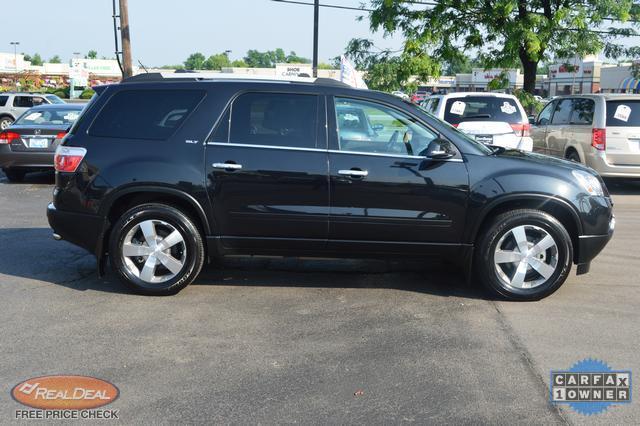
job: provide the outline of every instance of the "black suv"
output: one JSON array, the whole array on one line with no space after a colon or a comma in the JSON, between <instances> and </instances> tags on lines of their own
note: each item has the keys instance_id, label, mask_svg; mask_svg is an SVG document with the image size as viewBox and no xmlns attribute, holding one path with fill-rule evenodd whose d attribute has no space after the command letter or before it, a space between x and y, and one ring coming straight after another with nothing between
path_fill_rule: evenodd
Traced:
<instances>
[{"instance_id":1,"label":"black suv","mask_svg":"<svg viewBox=\"0 0 640 426\"><path fill-rule=\"evenodd\" d=\"M57 239L63 238L96 254L102 274L107 255L116 274L135 290L147 294L173 294L195 280L205 261L228 254L341 257L410 257L441 256L476 276L493 292L510 299L535 300L557 291L576 262L578 274L588 272L590 262L611 239L614 225L611 199L600 177L592 170L578 164L544 156L482 145L414 106L388 94L352 88L332 80L284 81L225 79L183 74L144 74L115 85L102 86L56 152L56 185L47 216Z\"/></svg>"}]
</instances>

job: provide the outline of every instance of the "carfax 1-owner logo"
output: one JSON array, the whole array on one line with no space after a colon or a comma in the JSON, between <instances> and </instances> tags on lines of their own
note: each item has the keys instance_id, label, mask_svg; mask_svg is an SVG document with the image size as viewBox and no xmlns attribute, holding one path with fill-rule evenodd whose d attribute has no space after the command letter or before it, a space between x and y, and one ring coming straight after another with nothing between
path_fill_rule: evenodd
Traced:
<instances>
[{"instance_id":1,"label":"carfax 1-owner logo","mask_svg":"<svg viewBox=\"0 0 640 426\"><path fill-rule=\"evenodd\" d=\"M11 389L11 395L15 401L29 408L15 410L15 419L118 419L118 410L114 410L101 408L115 401L119 395L119 389L114 385L106 381L94 377L71 375L57 375L36 377L20 382Z\"/></svg>"},{"instance_id":2,"label":"carfax 1-owner logo","mask_svg":"<svg viewBox=\"0 0 640 426\"><path fill-rule=\"evenodd\" d=\"M551 402L555 404L567 404L577 412L586 415L592 415L604 412L612 405L631 403L631 393L632 389L631 382L632 378L630 370L614 370L601 360L585 359L574 364L570 369L562 371L551 371L550 392Z\"/></svg>"}]
</instances>

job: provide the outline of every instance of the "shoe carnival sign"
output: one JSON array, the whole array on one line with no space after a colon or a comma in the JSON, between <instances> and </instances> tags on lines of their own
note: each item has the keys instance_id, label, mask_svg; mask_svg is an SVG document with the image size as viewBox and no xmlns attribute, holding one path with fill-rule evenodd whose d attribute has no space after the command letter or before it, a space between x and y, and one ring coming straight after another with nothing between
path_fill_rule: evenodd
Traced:
<instances>
[{"instance_id":1,"label":"shoe carnival sign","mask_svg":"<svg viewBox=\"0 0 640 426\"><path fill-rule=\"evenodd\" d=\"M120 394L117 387L107 381L87 376L58 375L32 378L18 384L12 389L11 394L16 401L22 404L33 408L45 410L89 410L109 404L116 400Z\"/></svg>"}]
</instances>

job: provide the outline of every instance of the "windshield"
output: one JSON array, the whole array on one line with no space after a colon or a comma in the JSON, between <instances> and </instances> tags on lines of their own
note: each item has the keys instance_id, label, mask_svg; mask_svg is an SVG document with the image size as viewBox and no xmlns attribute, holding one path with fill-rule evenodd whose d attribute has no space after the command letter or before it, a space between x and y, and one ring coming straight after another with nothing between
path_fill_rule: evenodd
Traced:
<instances>
[{"instance_id":1,"label":"windshield","mask_svg":"<svg viewBox=\"0 0 640 426\"><path fill-rule=\"evenodd\" d=\"M47 95L46 98L48 100L53 104L65 104L65 103L62 99L55 95Z\"/></svg>"},{"instance_id":2,"label":"windshield","mask_svg":"<svg viewBox=\"0 0 640 426\"><path fill-rule=\"evenodd\" d=\"M611 101L607 101L607 120L606 122L607 126L618 126L640 127L640 100Z\"/></svg>"},{"instance_id":3,"label":"windshield","mask_svg":"<svg viewBox=\"0 0 640 426\"><path fill-rule=\"evenodd\" d=\"M18 125L55 126L71 126L79 116L81 111L77 109L59 109L37 110L31 109L24 114L14 123Z\"/></svg>"},{"instance_id":4,"label":"windshield","mask_svg":"<svg viewBox=\"0 0 640 426\"><path fill-rule=\"evenodd\" d=\"M523 120L520 110L516 100L512 98L508 98L492 96L466 96L468 97L451 98L446 101L444 119L451 124L457 124L468 121L482 121L505 122L510 124L521 123Z\"/></svg>"}]
</instances>

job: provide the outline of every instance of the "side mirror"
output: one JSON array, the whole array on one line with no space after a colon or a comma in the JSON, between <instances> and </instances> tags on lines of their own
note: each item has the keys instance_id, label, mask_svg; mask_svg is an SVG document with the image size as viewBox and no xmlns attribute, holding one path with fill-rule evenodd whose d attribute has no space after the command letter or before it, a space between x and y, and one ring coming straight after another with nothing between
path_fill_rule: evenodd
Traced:
<instances>
[{"instance_id":1,"label":"side mirror","mask_svg":"<svg viewBox=\"0 0 640 426\"><path fill-rule=\"evenodd\" d=\"M532 115L528 116L528 118L529 124L534 125L536 124L536 117L533 115Z\"/></svg>"},{"instance_id":2,"label":"side mirror","mask_svg":"<svg viewBox=\"0 0 640 426\"><path fill-rule=\"evenodd\" d=\"M449 141L441 138L437 138L430 142L426 149L422 153L425 157L433 159L448 159L454 157L455 151L452 147Z\"/></svg>"},{"instance_id":3,"label":"side mirror","mask_svg":"<svg viewBox=\"0 0 640 426\"><path fill-rule=\"evenodd\" d=\"M384 125L382 124L374 124L373 126L372 124L372 129L377 132L380 131L382 131L384 129Z\"/></svg>"}]
</instances>

